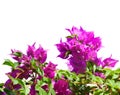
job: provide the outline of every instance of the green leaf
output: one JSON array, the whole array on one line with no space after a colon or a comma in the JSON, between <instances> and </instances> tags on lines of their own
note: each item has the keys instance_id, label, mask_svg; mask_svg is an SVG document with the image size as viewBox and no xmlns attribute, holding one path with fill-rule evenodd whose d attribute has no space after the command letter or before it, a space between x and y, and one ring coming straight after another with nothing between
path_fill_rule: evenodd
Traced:
<instances>
[{"instance_id":1,"label":"green leaf","mask_svg":"<svg viewBox=\"0 0 120 95\"><path fill-rule=\"evenodd\" d=\"M18 84L19 83L18 80L9 75L7 76L12 80L13 84Z\"/></svg>"},{"instance_id":2,"label":"green leaf","mask_svg":"<svg viewBox=\"0 0 120 95\"><path fill-rule=\"evenodd\" d=\"M90 61L88 61L87 64L87 71L93 72L93 73L97 70L97 66L95 65L96 64Z\"/></svg>"},{"instance_id":3,"label":"green leaf","mask_svg":"<svg viewBox=\"0 0 120 95\"><path fill-rule=\"evenodd\" d=\"M97 68L97 67L94 63L93 68L93 72L95 72Z\"/></svg>"},{"instance_id":4,"label":"green leaf","mask_svg":"<svg viewBox=\"0 0 120 95\"><path fill-rule=\"evenodd\" d=\"M41 87L46 83L42 80L37 80L37 83L35 87L36 90L39 90L39 87Z\"/></svg>"},{"instance_id":5,"label":"green leaf","mask_svg":"<svg viewBox=\"0 0 120 95\"><path fill-rule=\"evenodd\" d=\"M72 72L65 70L58 70L57 73L56 77L58 78L58 79L63 77L63 76L67 79L72 81L72 80L77 78L78 76L73 72Z\"/></svg>"},{"instance_id":6,"label":"green leaf","mask_svg":"<svg viewBox=\"0 0 120 95\"><path fill-rule=\"evenodd\" d=\"M113 88L114 88L115 84L115 81L110 79L107 79L107 83L106 84Z\"/></svg>"},{"instance_id":7,"label":"green leaf","mask_svg":"<svg viewBox=\"0 0 120 95\"><path fill-rule=\"evenodd\" d=\"M43 64L42 62L42 67L44 67L49 63L45 62Z\"/></svg>"},{"instance_id":8,"label":"green leaf","mask_svg":"<svg viewBox=\"0 0 120 95\"><path fill-rule=\"evenodd\" d=\"M120 68L119 68L115 70L115 73L120 74Z\"/></svg>"},{"instance_id":9,"label":"green leaf","mask_svg":"<svg viewBox=\"0 0 120 95\"><path fill-rule=\"evenodd\" d=\"M29 91L29 89L26 84L25 81L24 81L20 79L13 78L12 76L8 75L8 77L12 80L13 84L20 84L22 87L20 90L21 95L23 92L24 95L28 95Z\"/></svg>"},{"instance_id":10,"label":"green leaf","mask_svg":"<svg viewBox=\"0 0 120 95\"><path fill-rule=\"evenodd\" d=\"M16 95L16 93L11 90L10 90L6 88L4 90L6 94L7 95Z\"/></svg>"},{"instance_id":11,"label":"green leaf","mask_svg":"<svg viewBox=\"0 0 120 95\"><path fill-rule=\"evenodd\" d=\"M13 54L18 57L21 57L23 55L22 52L14 52Z\"/></svg>"},{"instance_id":12,"label":"green leaf","mask_svg":"<svg viewBox=\"0 0 120 95\"><path fill-rule=\"evenodd\" d=\"M48 95L56 95L54 90L52 86L52 84L49 85L49 90Z\"/></svg>"},{"instance_id":13,"label":"green leaf","mask_svg":"<svg viewBox=\"0 0 120 95\"><path fill-rule=\"evenodd\" d=\"M29 91L29 89L26 84L26 82L20 79L15 79L18 81L18 85L19 83L22 87L21 92L25 94L26 95L28 95Z\"/></svg>"},{"instance_id":14,"label":"green leaf","mask_svg":"<svg viewBox=\"0 0 120 95\"><path fill-rule=\"evenodd\" d=\"M0 92L3 92L3 88L0 88Z\"/></svg>"},{"instance_id":15,"label":"green leaf","mask_svg":"<svg viewBox=\"0 0 120 95\"><path fill-rule=\"evenodd\" d=\"M99 66L96 66L96 71L101 71L102 73L103 69L103 68Z\"/></svg>"},{"instance_id":16,"label":"green leaf","mask_svg":"<svg viewBox=\"0 0 120 95\"><path fill-rule=\"evenodd\" d=\"M3 64L3 65L7 65L13 68L14 70L18 64L17 63L13 63L11 60L7 59L6 58Z\"/></svg>"},{"instance_id":17,"label":"green leaf","mask_svg":"<svg viewBox=\"0 0 120 95\"><path fill-rule=\"evenodd\" d=\"M47 93L43 88L39 87L39 95L49 95Z\"/></svg>"},{"instance_id":18,"label":"green leaf","mask_svg":"<svg viewBox=\"0 0 120 95\"><path fill-rule=\"evenodd\" d=\"M0 87L3 87L4 85L4 83L0 83Z\"/></svg>"},{"instance_id":19,"label":"green leaf","mask_svg":"<svg viewBox=\"0 0 120 95\"><path fill-rule=\"evenodd\" d=\"M93 95L104 95L103 91L101 90L103 89L98 89L94 91Z\"/></svg>"},{"instance_id":20,"label":"green leaf","mask_svg":"<svg viewBox=\"0 0 120 95\"><path fill-rule=\"evenodd\" d=\"M56 77L58 78L58 79L62 77L62 74L58 72L57 73Z\"/></svg>"},{"instance_id":21,"label":"green leaf","mask_svg":"<svg viewBox=\"0 0 120 95\"><path fill-rule=\"evenodd\" d=\"M76 36L74 35L70 35L65 38L74 38Z\"/></svg>"},{"instance_id":22,"label":"green leaf","mask_svg":"<svg viewBox=\"0 0 120 95\"><path fill-rule=\"evenodd\" d=\"M119 74L114 74L112 77L112 79L117 79L119 76Z\"/></svg>"},{"instance_id":23,"label":"green leaf","mask_svg":"<svg viewBox=\"0 0 120 95\"><path fill-rule=\"evenodd\" d=\"M32 67L33 67L38 74L42 76L44 75L44 71L41 69L40 68L40 67L36 65L36 63L35 59L32 59L31 62Z\"/></svg>"},{"instance_id":24,"label":"green leaf","mask_svg":"<svg viewBox=\"0 0 120 95\"><path fill-rule=\"evenodd\" d=\"M109 76L112 71L108 69L109 70L106 69L105 75L106 77Z\"/></svg>"},{"instance_id":25,"label":"green leaf","mask_svg":"<svg viewBox=\"0 0 120 95\"><path fill-rule=\"evenodd\" d=\"M52 83L51 82L50 78L45 77L44 76L42 80L44 80L42 81L48 84Z\"/></svg>"},{"instance_id":26,"label":"green leaf","mask_svg":"<svg viewBox=\"0 0 120 95\"><path fill-rule=\"evenodd\" d=\"M39 80L37 81L36 90L39 90L37 88L41 87L43 85L43 81L41 80Z\"/></svg>"},{"instance_id":27,"label":"green leaf","mask_svg":"<svg viewBox=\"0 0 120 95\"><path fill-rule=\"evenodd\" d=\"M117 81L115 84L115 88L118 89L120 89L120 81Z\"/></svg>"},{"instance_id":28,"label":"green leaf","mask_svg":"<svg viewBox=\"0 0 120 95\"><path fill-rule=\"evenodd\" d=\"M65 54L65 57L69 56L70 53L71 55L71 51L68 50Z\"/></svg>"},{"instance_id":29,"label":"green leaf","mask_svg":"<svg viewBox=\"0 0 120 95\"><path fill-rule=\"evenodd\" d=\"M42 88L41 87L43 83L42 81L38 81L37 85L36 83L35 89L40 93L37 95L48 95L46 91Z\"/></svg>"},{"instance_id":30,"label":"green leaf","mask_svg":"<svg viewBox=\"0 0 120 95\"><path fill-rule=\"evenodd\" d=\"M92 81L95 82L102 84L103 83L103 79L100 77L93 75L91 75Z\"/></svg>"},{"instance_id":31,"label":"green leaf","mask_svg":"<svg viewBox=\"0 0 120 95\"><path fill-rule=\"evenodd\" d=\"M44 76L44 71L38 67L37 66L36 70L39 75Z\"/></svg>"},{"instance_id":32,"label":"green leaf","mask_svg":"<svg viewBox=\"0 0 120 95\"><path fill-rule=\"evenodd\" d=\"M37 68L35 59L32 58L30 62L31 62L31 64L34 69Z\"/></svg>"}]
</instances>

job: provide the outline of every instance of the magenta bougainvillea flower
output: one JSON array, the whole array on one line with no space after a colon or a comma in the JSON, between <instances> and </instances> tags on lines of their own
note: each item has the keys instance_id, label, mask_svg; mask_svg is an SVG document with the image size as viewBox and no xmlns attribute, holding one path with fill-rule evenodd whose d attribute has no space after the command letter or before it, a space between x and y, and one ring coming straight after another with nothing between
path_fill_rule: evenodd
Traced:
<instances>
[{"instance_id":1,"label":"magenta bougainvillea flower","mask_svg":"<svg viewBox=\"0 0 120 95\"><path fill-rule=\"evenodd\" d=\"M72 29L65 29L68 30L73 37L83 43L88 43L94 39L94 33L92 32L87 32L84 30L83 29L81 26L79 30L78 28L73 26Z\"/></svg>"},{"instance_id":2,"label":"magenta bougainvillea flower","mask_svg":"<svg viewBox=\"0 0 120 95\"><path fill-rule=\"evenodd\" d=\"M59 44L56 44L57 48L60 52L61 53L57 56L64 59L68 58L68 55L67 52L68 54L70 49L68 48L70 48L68 44L69 43L64 42L63 43L61 39Z\"/></svg>"},{"instance_id":3,"label":"magenta bougainvillea flower","mask_svg":"<svg viewBox=\"0 0 120 95\"><path fill-rule=\"evenodd\" d=\"M58 56L64 59L64 58L68 58L69 62L69 66L71 65L73 69L72 71L76 72L77 73L81 73L85 72L86 68L86 62L88 61L97 62L96 60L100 59L97 56L97 52L101 47L102 46L101 43L101 39L98 37L94 37L94 33L92 32L88 32L81 27L80 28L80 29L77 28L73 26L72 29L67 29L70 33L72 35L67 37L67 41L65 42L61 42L60 40L60 43L56 45L58 50L59 50L60 54ZM100 66L100 63L94 63L97 65L99 64ZM67 53L67 57L66 55Z\"/></svg>"},{"instance_id":4,"label":"magenta bougainvillea flower","mask_svg":"<svg viewBox=\"0 0 120 95\"><path fill-rule=\"evenodd\" d=\"M45 50L40 46L36 49L35 47L35 43L31 46L29 45L27 50L27 54L23 54L21 51L17 50L10 50L12 51L11 55L13 59L14 59L20 63L21 62L25 62L26 64L30 64L30 60L33 58L39 62L40 63L44 63L46 61L47 55L47 51Z\"/></svg>"},{"instance_id":5,"label":"magenta bougainvillea flower","mask_svg":"<svg viewBox=\"0 0 120 95\"><path fill-rule=\"evenodd\" d=\"M6 95L6 93L4 92L0 92L0 95Z\"/></svg>"},{"instance_id":6,"label":"magenta bougainvillea flower","mask_svg":"<svg viewBox=\"0 0 120 95\"><path fill-rule=\"evenodd\" d=\"M48 63L48 64L44 69L45 76L51 78L51 79L54 78L55 74L56 66L58 65L56 65L51 62Z\"/></svg>"},{"instance_id":7,"label":"magenta bougainvillea flower","mask_svg":"<svg viewBox=\"0 0 120 95\"><path fill-rule=\"evenodd\" d=\"M105 73L99 72L95 72L95 75L100 77L104 79L107 77L103 74Z\"/></svg>"},{"instance_id":8,"label":"magenta bougainvillea flower","mask_svg":"<svg viewBox=\"0 0 120 95\"><path fill-rule=\"evenodd\" d=\"M32 71L31 71L29 66L25 65L21 66L19 66L18 69L16 69L11 72L7 73L9 75L13 77L13 78L17 78L24 79L22 78L28 79L28 78L32 73Z\"/></svg>"},{"instance_id":9,"label":"magenta bougainvillea flower","mask_svg":"<svg viewBox=\"0 0 120 95\"><path fill-rule=\"evenodd\" d=\"M111 58L112 56L109 57L103 60L102 68L103 66L103 68L106 67L114 67L118 61L118 60Z\"/></svg>"},{"instance_id":10,"label":"magenta bougainvillea flower","mask_svg":"<svg viewBox=\"0 0 120 95\"><path fill-rule=\"evenodd\" d=\"M35 50L34 54L34 58L40 62L40 63L44 63L45 62L47 57L47 53L46 50L45 50L40 46L39 48Z\"/></svg>"},{"instance_id":11,"label":"magenta bougainvillea flower","mask_svg":"<svg viewBox=\"0 0 120 95\"><path fill-rule=\"evenodd\" d=\"M68 67L70 65L71 68L72 66L72 71L77 73L77 74L81 73L85 73L86 69L86 62L83 60L76 59L75 57L71 57L69 60Z\"/></svg>"},{"instance_id":12,"label":"magenta bougainvillea flower","mask_svg":"<svg viewBox=\"0 0 120 95\"><path fill-rule=\"evenodd\" d=\"M34 57L34 53L36 49L35 46L35 42L32 46L28 45L27 54L28 58L29 56Z\"/></svg>"},{"instance_id":13,"label":"magenta bougainvillea flower","mask_svg":"<svg viewBox=\"0 0 120 95\"><path fill-rule=\"evenodd\" d=\"M84 30L81 26L80 29L77 29L79 28L73 26L72 29L65 29L69 31L71 35L66 37L67 39L67 41L65 42L60 41L60 43L56 45L58 50L59 50L60 54L58 56L64 59L66 59L66 57L69 61L68 66L72 65L70 66L74 69L71 70L77 73L84 73L86 70L86 65L87 61L90 61L94 63L95 65L100 66L106 67L106 66L110 67L114 67L114 66L117 62L118 61L111 58L108 58L102 61L101 58L99 58L97 54L98 50L100 50L100 49L102 46L101 38L99 37L95 37L93 32L89 31L91 32Z\"/></svg>"},{"instance_id":14,"label":"magenta bougainvillea flower","mask_svg":"<svg viewBox=\"0 0 120 95\"><path fill-rule=\"evenodd\" d=\"M44 63L47 57L47 53L46 50L44 50L40 45L39 48L36 49L35 46L35 44L31 45L33 46L28 46L27 55L29 57L33 58L34 56L34 60L35 59L41 63Z\"/></svg>"},{"instance_id":15,"label":"magenta bougainvillea flower","mask_svg":"<svg viewBox=\"0 0 120 95\"><path fill-rule=\"evenodd\" d=\"M11 79L9 79L5 82L4 86L6 86L4 87L10 90L14 89L17 90L21 88L21 85L17 84L14 85Z\"/></svg>"},{"instance_id":16,"label":"magenta bougainvillea flower","mask_svg":"<svg viewBox=\"0 0 120 95\"><path fill-rule=\"evenodd\" d=\"M35 89L35 85L33 85L35 84L31 85L30 89L30 93L28 94L32 95L36 95L37 91Z\"/></svg>"},{"instance_id":17,"label":"magenta bougainvillea flower","mask_svg":"<svg viewBox=\"0 0 120 95\"><path fill-rule=\"evenodd\" d=\"M66 80L62 79L58 80L56 83L55 81L54 88L56 92L56 95L71 95L71 91L70 91L68 82Z\"/></svg>"}]
</instances>

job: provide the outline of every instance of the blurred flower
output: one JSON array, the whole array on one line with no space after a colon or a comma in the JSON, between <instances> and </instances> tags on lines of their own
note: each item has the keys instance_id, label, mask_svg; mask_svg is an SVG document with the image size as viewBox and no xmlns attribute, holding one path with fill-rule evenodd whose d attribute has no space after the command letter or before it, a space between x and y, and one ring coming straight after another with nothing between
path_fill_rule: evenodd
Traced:
<instances>
[{"instance_id":1,"label":"blurred flower","mask_svg":"<svg viewBox=\"0 0 120 95\"><path fill-rule=\"evenodd\" d=\"M51 62L49 62L47 66L47 68L46 66L44 70L45 76L46 76L52 79L54 78L55 74L56 66L58 65L56 65Z\"/></svg>"},{"instance_id":2,"label":"blurred flower","mask_svg":"<svg viewBox=\"0 0 120 95\"><path fill-rule=\"evenodd\" d=\"M56 92L56 95L70 95L71 93L70 89L69 88L68 82L67 81L63 79L59 79L56 83L55 81L54 88Z\"/></svg>"},{"instance_id":3,"label":"blurred flower","mask_svg":"<svg viewBox=\"0 0 120 95\"><path fill-rule=\"evenodd\" d=\"M33 58L41 63L44 63L47 57L47 51L45 50L40 46L38 46L40 47L36 49L35 46L35 42L32 46L28 46L27 52L27 56L31 58L32 59Z\"/></svg>"},{"instance_id":4,"label":"blurred flower","mask_svg":"<svg viewBox=\"0 0 120 95\"><path fill-rule=\"evenodd\" d=\"M7 73L8 74L14 78L17 78L24 79L22 78L29 79L27 78L31 75L32 71L31 69L30 71L30 67L26 65L22 65L24 66L17 66L19 67L11 72Z\"/></svg>"},{"instance_id":5,"label":"blurred flower","mask_svg":"<svg viewBox=\"0 0 120 95\"><path fill-rule=\"evenodd\" d=\"M42 86L43 89L48 92L49 90L49 88L47 84L46 84Z\"/></svg>"},{"instance_id":6,"label":"blurred flower","mask_svg":"<svg viewBox=\"0 0 120 95\"><path fill-rule=\"evenodd\" d=\"M44 50L40 45L39 48L35 50L34 54L34 58L40 62L40 63L44 63L46 60L47 56L47 52L48 51Z\"/></svg>"},{"instance_id":7,"label":"blurred flower","mask_svg":"<svg viewBox=\"0 0 120 95\"><path fill-rule=\"evenodd\" d=\"M90 45L91 49L98 51L102 46L101 39L100 37L95 37L97 38L92 39L90 43L87 44Z\"/></svg>"},{"instance_id":8,"label":"blurred flower","mask_svg":"<svg viewBox=\"0 0 120 95\"><path fill-rule=\"evenodd\" d=\"M64 59L68 58L69 54L69 45L67 43L63 42L62 43L62 39L59 44L56 44L58 51L59 49L60 54L57 56ZM67 55L67 53L68 53L68 54Z\"/></svg>"},{"instance_id":9,"label":"blurred flower","mask_svg":"<svg viewBox=\"0 0 120 95\"><path fill-rule=\"evenodd\" d=\"M72 67L72 71L78 73L76 74L81 73L85 73L86 69L86 64L85 60L80 60L74 57L71 57L69 60L68 66Z\"/></svg>"},{"instance_id":10,"label":"blurred flower","mask_svg":"<svg viewBox=\"0 0 120 95\"><path fill-rule=\"evenodd\" d=\"M14 85L12 81L10 80L12 79L8 79L5 83L4 85L5 87L6 88L10 90L14 90L12 89L17 90L21 88L21 85L20 84L16 84Z\"/></svg>"},{"instance_id":11,"label":"blurred flower","mask_svg":"<svg viewBox=\"0 0 120 95\"><path fill-rule=\"evenodd\" d=\"M33 83L30 88L30 92L29 95L36 95L37 94L35 89L35 85Z\"/></svg>"},{"instance_id":12,"label":"blurred flower","mask_svg":"<svg viewBox=\"0 0 120 95\"><path fill-rule=\"evenodd\" d=\"M118 61L118 60L111 58L112 56L109 57L103 60L102 68L103 66L103 68L106 67L114 67Z\"/></svg>"},{"instance_id":13,"label":"blurred flower","mask_svg":"<svg viewBox=\"0 0 120 95\"><path fill-rule=\"evenodd\" d=\"M28 58L29 56L34 57L35 46L35 42L32 46L28 45L27 54Z\"/></svg>"},{"instance_id":14,"label":"blurred flower","mask_svg":"<svg viewBox=\"0 0 120 95\"><path fill-rule=\"evenodd\" d=\"M99 72L95 72L95 75L100 77L104 79L107 77L103 74L105 73Z\"/></svg>"},{"instance_id":15,"label":"blurred flower","mask_svg":"<svg viewBox=\"0 0 120 95\"><path fill-rule=\"evenodd\" d=\"M4 92L0 92L0 95L8 95Z\"/></svg>"}]
</instances>

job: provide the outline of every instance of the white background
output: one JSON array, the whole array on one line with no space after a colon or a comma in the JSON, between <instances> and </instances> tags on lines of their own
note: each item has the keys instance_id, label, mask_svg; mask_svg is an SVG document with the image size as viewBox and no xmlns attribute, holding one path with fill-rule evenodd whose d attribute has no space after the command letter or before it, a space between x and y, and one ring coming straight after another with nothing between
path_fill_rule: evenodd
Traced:
<instances>
[{"instance_id":1,"label":"white background","mask_svg":"<svg viewBox=\"0 0 120 95\"><path fill-rule=\"evenodd\" d=\"M25 52L28 44L32 45L35 41L37 47L40 43L45 49L48 49L48 62L49 60L57 64L59 64L59 68L65 69L66 68L65 63L58 58L56 59L57 54L58 54L57 50L54 45L54 44L59 42L60 38L64 38L67 34L67 32L64 28L71 28L73 25L78 27L82 26L85 30L90 31L94 31L94 32L96 36L100 36L102 39L103 44L104 48L100 51L100 56L104 57L108 57L112 54L114 58L120 60L120 34L119 36L120 30L120 1L118 0L0 0L0 82L4 82L7 78L5 75L6 72L10 71L9 67L5 66L2 65L2 64L6 58L10 58L9 54L11 53L10 49L19 49ZM120 67L120 63L117 63L119 64L115 67Z\"/></svg>"}]
</instances>

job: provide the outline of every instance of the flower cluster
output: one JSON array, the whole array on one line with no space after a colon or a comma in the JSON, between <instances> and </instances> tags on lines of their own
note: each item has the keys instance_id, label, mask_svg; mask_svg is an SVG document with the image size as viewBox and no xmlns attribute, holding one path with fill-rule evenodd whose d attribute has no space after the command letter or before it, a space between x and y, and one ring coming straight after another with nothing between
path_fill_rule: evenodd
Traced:
<instances>
[{"instance_id":1,"label":"flower cluster","mask_svg":"<svg viewBox=\"0 0 120 95\"><path fill-rule=\"evenodd\" d=\"M47 50L46 50L40 45L37 49L35 46L35 42L33 45L29 45L26 51L26 53L24 53L19 50L10 50L12 51L11 56L15 61L14 62L8 59L5 60L4 65L7 65L11 67L11 71L6 74L8 76L8 80L4 83L0 83L0 95L92 95L90 94L97 95L119 95L120 93L120 69L113 70L110 68L114 67L118 60L112 58L112 56L111 56L107 58L103 59L100 57L98 57L98 52L101 48L102 47L101 38L99 37L95 37L94 32L90 31L91 32L84 30L81 26L79 30L78 28L73 26L72 29L66 29L70 34L70 35L66 37L66 41L64 41L60 40L60 43L56 44L57 49L61 53L57 56L63 59L69 61L65 64L67 64L69 68L69 70L62 70L56 69L57 65L51 62L52 61L46 62L47 56Z\"/></svg>"},{"instance_id":2,"label":"flower cluster","mask_svg":"<svg viewBox=\"0 0 120 95\"><path fill-rule=\"evenodd\" d=\"M31 80L33 82L29 84L32 86L30 86L30 90L29 95L36 95L37 91L36 89L35 91L35 87L38 81L38 80L42 80L44 77L48 78L53 79L55 75L56 65L51 62L47 63L45 62L47 57L47 51L45 50L40 46L36 50L35 45L34 43L32 46L28 46L28 48L26 54L25 54L18 50L12 50L11 56L13 56L11 57L17 61L13 63L13 62L7 59L4 63L4 64L11 65L12 67L12 71L8 73L7 74L9 78L6 82L4 86L6 87L4 88L11 91L16 90L18 90L22 88L23 87L19 84L14 84L13 80L16 79L19 79L28 81L28 83L27 81L28 85ZM48 86L49 85L45 84L41 86L44 88L44 86ZM17 92L18 95L21 92ZM15 80L17 81L19 80Z\"/></svg>"},{"instance_id":3,"label":"flower cluster","mask_svg":"<svg viewBox=\"0 0 120 95\"><path fill-rule=\"evenodd\" d=\"M111 58L112 57L107 58L102 61L101 58L98 57L97 53L100 49L102 47L101 38L99 37L95 37L93 32L89 32L85 31L81 26L80 29L76 28L77 27L72 27L72 29L67 29L70 33L71 35L66 37L67 41L65 42L60 41L60 43L55 45L57 46L57 49L61 52L59 53L61 54L57 55L63 59L66 59L66 57L69 61L68 66L72 67L72 71L78 73L78 74L81 73L85 73L87 64L87 62L91 62L96 65L98 66L102 66L103 68L107 66L108 67L114 67L115 65L115 64L119 61Z\"/></svg>"}]
</instances>

